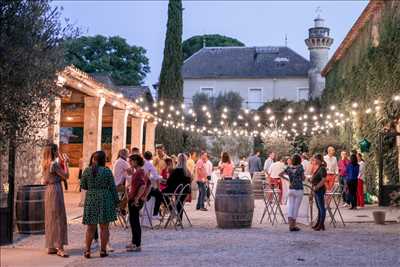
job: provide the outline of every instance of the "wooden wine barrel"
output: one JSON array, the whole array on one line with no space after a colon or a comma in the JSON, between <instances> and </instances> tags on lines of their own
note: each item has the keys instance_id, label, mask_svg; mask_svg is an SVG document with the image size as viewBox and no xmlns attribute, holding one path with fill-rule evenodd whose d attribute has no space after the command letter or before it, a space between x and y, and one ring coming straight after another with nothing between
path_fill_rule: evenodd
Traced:
<instances>
[{"instance_id":1,"label":"wooden wine barrel","mask_svg":"<svg viewBox=\"0 0 400 267\"><path fill-rule=\"evenodd\" d=\"M45 230L45 208L44 201L46 186L42 185L27 185L18 187L16 202L16 222L19 233L30 234L44 234Z\"/></svg>"},{"instance_id":2,"label":"wooden wine barrel","mask_svg":"<svg viewBox=\"0 0 400 267\"><path fill-rule=\"evenodd\" d=\"M231 180L218 180L215 198L215 210L218 227L223 228L247 228L251 227L252 223L254 208L254 200L251 182L248 180L235 179Z\"/></svg>"},{"instance_id":3,"label":"wooden wine barrel","mask_svg":"<svg viewBox=\"0 0 400 267\"><path fill-rule=\"evenodd\" d=\"M257 172L253 174L252 182L252 186L255 200L256 199L263 199L264 195L263 186L263 181L264 183L266 178L264 172Z\"/></svg>"}]
</instances>

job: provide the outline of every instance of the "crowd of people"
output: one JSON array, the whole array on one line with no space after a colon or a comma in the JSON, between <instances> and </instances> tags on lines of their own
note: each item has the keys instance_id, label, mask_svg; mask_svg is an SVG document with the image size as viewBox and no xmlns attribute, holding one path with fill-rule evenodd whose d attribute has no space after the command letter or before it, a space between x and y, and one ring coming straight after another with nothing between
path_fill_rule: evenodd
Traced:
<instances>
[{"instance_id":1,"label":"crowd of people","mask_svg":"<svg viewBox=\"0 0 400 267\"><path fill-rule=\"evenodd\" d=\"M120 150L111 170L106 165L106 153L98 150L91 156L88 166L80 172L80 188L86 192L83 207L83 224L87 226L84 257L90 258L92 242L100 237L100 257L107 257L111 247L109 243L109 224L117 219L117 208L124 215L128 213L132 236L131 242L126 246L127 251L141 251L141 237L140 212L146 202L154 197L154 207L152 211L152 219L160 219L160 207L169 208L168 198L162 197L166 194L175 193L178 187L184 188L176 207L181 220L183 206L186 201L190 201L197 195L196 210L207 211L205 203L210 197L210 183L214 168L207 151L201 151L199 155L194 151L187 154L182 153L177 156L168 156L163 145L157 145L154 157L151 151L146 151L142 154L138 148ZM316 154L310 159L306 153L285 157L272 152L262 165L258 150L247 159L242 158L236 167L226 151L222 153L217 168L220 179L232 179L237 166L242 171L248 171L252 177L256 172L264 172L271 187L279 188L279 202L287 202L289 227L290 231L299 231L296 221L304 193L304 183L308 182L312 188L318 210L318 219L313 229L317 231L325 230L324 222L326 214L325 205L325 192L333 190L335 184L341 184L343 202L352 209L364 206L363 185L365 164L360 153L353 152L349 158L346 151L342 151L340 161L336 159L334 147L328 147L326 155ZM58 158L60 154L56 145L52 144L46 147L44 154L43 168L45 175L44 183L48 185L45 196L45 222L46 244L49 254L56 254L61 257L69 257L63 247L68 244L66 214L62 186L68 177L68 157L64 156L62 165Z\"/></svg>"},{"instance_id":2,"label":"crowd of people","mask_svg":"<svg viewBox=\"0 0 400 267\"><path fill-rule=\"evenodd\" d=\"M325 192L332 192L336 183L341 187L336 189L342 192L343 206L352 209L359 207L364 207L364 177L365 163L361 154L353 150L349 158L347 151L342 151L337 161L335 148L331 146L327 148L326 155L317 154L310 158L307 153L290 157L278 155L274 152L270 153L262 166L259 150L250 156L247 161L243 158L240 162L239 167L249 172L252 177L255 173L264 172L270 186L274 187L279 189L279 201L283 204L287 199L289 227L291 231L298 231L299 229L296 225L296 220L301 202L303 198L303 182L306 181L311 185L318 210L318 217L316 225L312 228L316 230L325 230L324 222L326 213L325 206Z\"/></svg>"},{"instance_id":3,"label":"crowd of people","mask_svg":"<svg viewBox=\"0 0 400 267\"><path fill-rule=\"evenodd\" d=\"M132 240L126 247L127 251L141 251L141 237L140 212L146 202L154 197L154 208L151 212L153 220L161 219L160 212L160 206L169 207L168 198L164 198L163 194L175 193L179 186L183 188L176 207L179 216L182 220L182 211L185 201L191 201L193 196L191 192L194 188L198 193L196 209L200 211L206 211L205 200L210 198L210 189L209 184L213 170L213 166L206 151L202 151L198 158L195 150L188 154L181 153L177 156L168 156L163 145L157 145L155 157L150 151L146 151L142 154L138 148L134 148L130 151L122 148L118 153L118 157L114 163L112 170L106 166L106 155L104 151L98 151L92 154L87 168L83 168L79 175L81 191L85 191L83 205L83 224L87 225L84 257L91 258L91 247L94 240L97 245L100 236L100 257L108 256L107 251L112 250L109 240L109 224L117 219L117 209L124 214L129 213L129 222L132 233ZM45 148L44 159L45 182L48 186L46 190L46 245L49 254L56 254L61 257L69 257L64 250L64 246L68 244L66 214L62 188L61 184L68 180L68 157L61 164L58 148L54 143ZM219 168L222 177L226 179L232 179L234 166L227 153L222 153ZM80 166L84 165L81 159ZM64 171L63 166L67 166Z\"/></svg>"}]
</instances>

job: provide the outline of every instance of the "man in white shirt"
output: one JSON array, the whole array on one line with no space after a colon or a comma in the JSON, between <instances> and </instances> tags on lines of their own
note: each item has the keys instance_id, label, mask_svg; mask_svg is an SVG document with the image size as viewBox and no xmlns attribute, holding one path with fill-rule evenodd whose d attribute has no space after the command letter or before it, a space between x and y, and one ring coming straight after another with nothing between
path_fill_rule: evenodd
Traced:
<instances>
[{"instance_id":1,"label":"man in white shirt","mask_svg":"<svg viewBox=\"0 0 400 267\"><path fill-rule=\"evenodd\" d=\"M326 163L327 176L325 184L327 191L331 191L337 179L338 174L339 172L338 163L335 155L335 151L334 147L330 146L329 146L327 150L328 154L324 156L324 160Z\"/></svg>"},{"instance_id":2,"label":"man in white shirt","mask_svg":"<svg viewBox=\"0 0 400 267\"><path fill-rule=\"evenodd\" d=\"M213 169L213 165L209 158L208 152L207 154L206 152L207 158L207 160L205 164L205 168L207 173L206 190L207 201L210 206L210 202L211 192L210 183L212 175Z\"/></svg>"},{"instance_id":3,"label":"man in white shirt","mask_svg":"<svg viewBox=\"0 0 400 267\"><path fill-rule=\"evenodd\" d=\"M302 158L302 162L301 163L303 167L305 176L311 175L311 166L308 155L304 152L301 157Z\"/></svg>"},{"instance_id":4,"label":"man in white shirt","mask_svg":"<svg viewBox=\"0 0 400 267\"><path fill-rule=\"evenodd\" d=\"M117 187L117 188L122 186L120 185L125 185L125 183L129 180L130 172L130 166L127 160L128 156L128 150L124 149L121 149L118 153L118 157L116 161L114 162L113 167L113 171L115 183Z\"/></svg>"},{"instance_id":5,"label":"man in white shirt","mask_svg":"<svg viewBox=\"0 0 400 267\"><path fill-rule=\"evenodd\" d=\"M209 158L208 152L207 154L206 152L207 158L207 162L206 160L205 166L207 174L207 180L211 180L211 176L213 171L213 165Z\"/></svg>"},{"instance_id":6,"label":"man in white shirt","mask_svg":"<svg viewBox=\"0 0 400 267\"><path fill-rule=\"evenodd\" d=\"M161 177L153 164L153 156L151 152L147 150L144 154L144 165L143 167L144 171L148 176L151 182L151 190L148 196L149 201L150 197L154 197L155 198L155 202L154 206L153 215L157 220L159 213L159 211L162 200L162 195L160 189L159 189Z\"/></svg>"},{"instance_id":7,"label":"man in white shirt","mask_svg":"<svg viewBox=\"0 0 400 267\"><path fill-rule=\"evenodd\" d=\"M269 170L271 166L274 162L275 158L275 153L273 152L272 151L269 155L268 159L265 161L264 166L264 172L267 173L268 173Z\"/></svg>"},{"instance_id":8,"label":"man in white shirt","mask_svg":"<svg viewBox=\"0 0 400 267\"><path fill-rule=\"evenodd\" d=\"M284 162L284 158L283 157L281 158L277 158L277 161L272 163L267 173L267 177L269 177L271 186L272 186L276 187L280 189L279 197L280 199L281 204L282 202L282 196L283 190L282 186L281 173L285 170L286 166Z\"/></svg>"}]
</instances>

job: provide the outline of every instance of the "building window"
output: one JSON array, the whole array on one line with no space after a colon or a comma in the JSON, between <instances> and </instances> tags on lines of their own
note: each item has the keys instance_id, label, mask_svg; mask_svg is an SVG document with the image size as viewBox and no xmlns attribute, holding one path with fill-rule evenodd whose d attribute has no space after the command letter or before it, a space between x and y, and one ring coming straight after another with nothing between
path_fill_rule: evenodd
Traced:
<instances>
[{"instance_id":1,"label":"building window","mask_svg":"<svg viewBox=\"0 0 400 267\"><path fill-rule=\"evenodd\" d=\"M262 102L263 104L262 97L262 89L260 88L250 88L248 92L248 100L247 105L249 109L256 109L261 106Z\"/></svg>"},{"instance_id":2,"label":"building window","mask_svg":"<svg viewBox=\"0 0 400 267\"><path fill-rule=\"evenodd\" d=\"M207 87L202 87L204 88L200 88L200 92L205 94L210 98L214 97L213 96L213 88Z\"/></svg>"},{"instance_id":3,"label":"building window","mask_svg":"<svg viewBox=\"0 0 400 267\"><path fill-rule=\"evenodd\" d=\"M298 88L297 97L297 101L307 100L306 101L309 99L309 89L307 88Z\"/></svg>"}]
</instances>

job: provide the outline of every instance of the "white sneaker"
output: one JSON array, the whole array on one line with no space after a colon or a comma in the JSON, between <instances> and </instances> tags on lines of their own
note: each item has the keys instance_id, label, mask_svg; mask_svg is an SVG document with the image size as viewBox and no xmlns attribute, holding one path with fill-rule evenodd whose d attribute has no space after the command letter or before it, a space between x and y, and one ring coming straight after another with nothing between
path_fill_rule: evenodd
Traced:
<instances>
[{"instance_id":1,"label":"white sneaker","mask_svg":"<svg viewBox=\"0 0 400 267\"><path fill-rule=\"evenodd\" d=\"M349 205L346 203L344 204L340 207L345 208Z\"/></svg>"}]
</instances>

